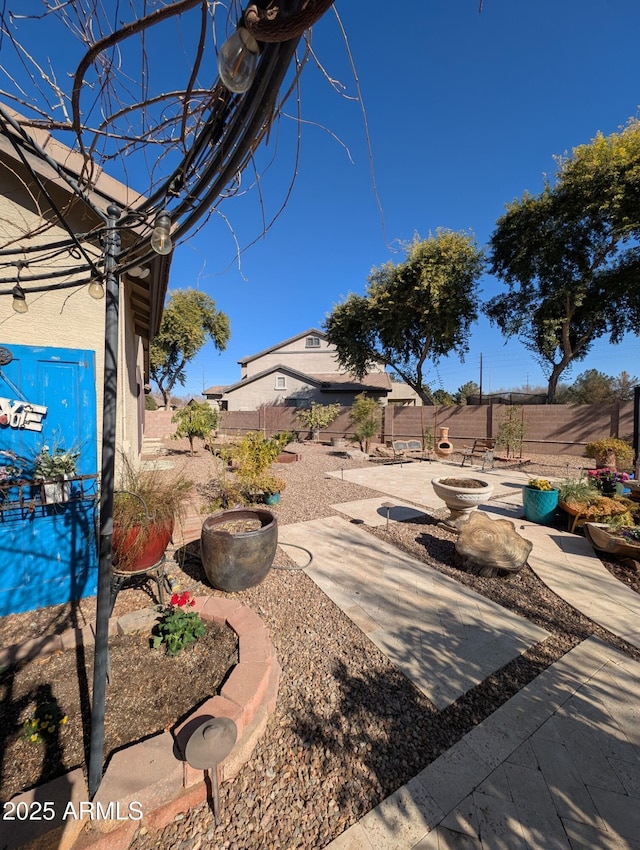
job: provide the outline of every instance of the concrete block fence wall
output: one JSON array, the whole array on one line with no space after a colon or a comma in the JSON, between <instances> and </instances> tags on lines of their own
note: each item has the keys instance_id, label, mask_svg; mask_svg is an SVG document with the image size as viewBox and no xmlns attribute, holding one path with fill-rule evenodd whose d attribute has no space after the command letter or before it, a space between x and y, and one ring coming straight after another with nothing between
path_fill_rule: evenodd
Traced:
<instances>
[{"instance_id":1,"label":"concrete block fence wall","mask_svg":"<svg viewBox=\"0 0 640 850\"><path fill-rule=\"evenodd\" d=\"M144 436L151 438L165 438L175 432L176 425L171 422L172 417L176 411L160 409L153 411L145 410L144 429Z\"/></svg>"},{"instance_id":2,"label":"concrete block fence wall","mask_svg":"<svg viewBox=\"0 0 640 850\"><path fill-rule=\"evenodd\" d=\"M615 436L633 442L633 402L623 402L609 405L541 405L521 406L520 411L526 428L522 454L573 454L581 457L588 442L610 436ZM380 432L374 442L389 444L395 439L420 439L427 428L437 440L440 427L449 427L449 439L455 449L471 443L477 438L496 438L501 423L513 407L495 404L474 406L429 406L419 407L390 405L380 409ZM230 437L243 435L249 431L262 431L267 437L284 430L297 432L301 440L311 436L296 419L296 409L284 406L267 406L254 411L225 411L221 413L220 433ZM167 437L176 429L171 422L172 411L146 411L144 436ZM350 407L343 407L339 416L329 427L321 431L320 439L327 441L333 437L348 437L354 432L349 417Z\"/></svg>"}]
</instances>

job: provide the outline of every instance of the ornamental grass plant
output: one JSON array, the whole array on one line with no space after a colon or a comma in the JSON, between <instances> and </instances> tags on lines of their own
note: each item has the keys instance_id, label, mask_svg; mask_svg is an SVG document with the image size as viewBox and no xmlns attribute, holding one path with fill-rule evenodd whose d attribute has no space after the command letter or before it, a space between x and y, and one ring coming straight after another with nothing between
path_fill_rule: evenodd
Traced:
<instances>
[{"instance_id":1,"label":"ornamental grass plant","mask_svg":"<svg viewBox=\"0 0 640 850\"><path fill-rule=\"evenodd\" d=\"M133 564L157 530L181 521L185 514L187 507L186 497L192 487L192 482L180 473L172 474L164 470L146 469L134 465L124 454L121 459L121 469L114 497L113 512L114 534L114 550L118 540L126 541L127 551L119 553L121 566L124 560Z\"/></svg>"}]
</instances>

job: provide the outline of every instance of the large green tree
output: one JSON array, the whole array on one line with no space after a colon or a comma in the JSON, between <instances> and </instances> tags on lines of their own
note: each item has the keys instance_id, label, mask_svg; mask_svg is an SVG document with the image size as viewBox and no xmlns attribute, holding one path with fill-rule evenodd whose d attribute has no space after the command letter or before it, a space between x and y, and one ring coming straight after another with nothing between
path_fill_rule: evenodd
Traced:
<instances>
[{"instance_id":1,"label":"large green tree","mask_svg":"<svg viewBox=\"0 0 640 850\"><path fill-rule=\"evenodd\" d=\"M554 184L547 182L539 196L524 195L507 206L507 212L499 220L490 241L491 271L508 286L508 291L491 298L484 307L488 317L509 337L517 336L536 356L548 377L548 401L553 402L559 378L570 365L585 358L596 340L607 335L612 344L618 343L627 332L638 332L640 317L640 122L632 121L622 130L607 137L600 134L591 143L574 148L570 157L558 158Z\"/></svg>"},{"instance_id":2,"label":"large green tree","mask_svg":"<svg viewBox=\"0 0 640 850\"><path fill-rule=\"evenodd\" d=\"M390 262L373 269L369 277L365 295L350 294L343 303L336 306L324 323L328 340L336 346L340 365L356 376L363 377L374 364L380 362L394 370L420 396L424 403L432 403L432 396L425 378L426 366L455 351L463 358L468 349L470 326L477 319L478 304L477 281L483 270L483 256L469 234L439 229L436 235L424 240L417 238L407 247L405 261L396 265Z\"/></svg>"},{"instance_id":3,"label":"large green tree","mask_svg":"<svg viewBox=\"0 0 640 850\"><path fill-rule=\"evenodd\" d=\"M171 393L176 383L184 386L186 378L185 368L205 344L208 338L212 340L216 349L224 351L230 335L229 319L226 314L216 309L215 302L206 294L194 289L177 289L172 292L164 311L159 332L150 346L150 375L162 395L165 407L169 404Z\"/></svg>"}]
</instances>

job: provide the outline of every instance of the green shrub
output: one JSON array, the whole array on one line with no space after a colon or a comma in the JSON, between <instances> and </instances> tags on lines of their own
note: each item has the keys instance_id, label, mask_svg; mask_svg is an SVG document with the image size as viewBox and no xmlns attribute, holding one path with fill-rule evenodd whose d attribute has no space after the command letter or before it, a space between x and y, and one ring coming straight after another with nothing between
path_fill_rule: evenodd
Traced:
<instances>
[{"instance_id":1,"label":"green shrub","mask_svg":"<svg viewBox=\"0 0 640 850\"><path fill-rule=\"evenodd\" d=\"M615 454L616 465L625 468L631 468L634 460L634 451L632 446L625 441L616 437L609 437L587 443L585 450L586 457L591 458L605 462L606 456L611 453Z\"/></svg>"}]
</instances>

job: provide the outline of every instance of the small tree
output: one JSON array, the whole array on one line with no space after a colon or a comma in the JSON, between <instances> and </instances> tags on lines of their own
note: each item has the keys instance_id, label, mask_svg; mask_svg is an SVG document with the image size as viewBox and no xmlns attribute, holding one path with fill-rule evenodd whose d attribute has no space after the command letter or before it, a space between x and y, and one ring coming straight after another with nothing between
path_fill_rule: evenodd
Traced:
<instances>
[{"instance_id":1,"label":"small tree","mask_svg":"<svg viewBox=\"0 0 640 850\"><path fill-rule=\"evenodd\" d=\"M267 439L259 432L248 432L241 441L230 449L229 455L237 465L235 476L245 500L254 501L257 495L263 492L277 492L283 490L286 482L269 472L269 468L276 460L286 440L286 435L280 435Z\"/></svg>"},{"instance_id":2,"label":"small tree","mask_svg":"<svg viewBox=\"0 0 640 850\"><path fill-rule=\"evenodd\" d=\"M469 402L467 400L469 396L479 396L480 392L480 387L475 381L469 381L459 387L457 391L454 395L455 403L461 405L465 405Z\"/></svg>"},{"instance_id":3,"label":"small tree","mask_svg":"<svg viewBox=\"0 0 640 850\"><path fill-rule=\"evenodd\" d=\"M519 406L511 406L508 410L499 425L496 440L496 445L505 449L508 457L514 456L522 454L522 445L526 431L526 424L522 415L522 408Z\"/></svg>"},{"instance_id":4,"label":"small tree","mask_svg":"<svg viewBox=\"0 0 640 850\"><path fill-rule=\"evenodd\" d=\"M186 380L186 367L193 359L209 339L219 351L223 351L229 339L230 331L229 320L226 314L216 309L215 302L205 293L192 289L181 290L177 289L170 294L169 301L164 310L159 331L150 346L150 377L157 385L163 399L164 407L168 408L175 385L184 385Z\"/></svg>"},{"instance_id":5,"label":"small tree","mask_svg":"<svg viewBox=\"0 0 640 850\"><path fill-rule=\"evenodd\" d=\"M440 229L423 241L417 237L406 247L406 260L396 265L390 262L372 270L367 283L365 295L350 294L343 303L336 306L324 322L328 341L336 346L338 363L347 371L361 379L373 367L382 364L391 368L418 394L424 404L433 404L432 395L426 376L427 367L454 352L462 358L468 350L470 330L477 317L479 299L477 283L484 268L483 256L471 235Z\"/></svg>"},{"instance_id":6,"label":"small tree","mask_svg":"<svg viewBox=\"0 0 640 850\"><path fill-rule=\"evenodd\" d=\"M354 428L353 439L359 442L361 450L368 452L370 439L378 433L380 429L380 406L377 400L367 396L364 392L355 397L349 416Z\"/></svg>"},{"instance_id":7,"label":"small tree","mask_svg":"<svg viewBox=\"0 0 640 850\"><path fill-rule=\"evenodd\" d=\"M315 402L311 402L311 406L297 411L296 416L303 426L310 430L314 440L318 441L320 429L325 428L335 420L340 413L341 406L337 403L327 405L323 405Z\"/></svg>"},{"instance_id":8,"label":"small tree","mask_svg":"<svg viewBox=\"0 0 640 850\"><path fill-rule=\"evenodd\" d=\"M201 403L193 401L172 416L172 423L177 423L178 427L171 438L176 439L187 437L189 441L191 457L194 455L194 438L198 437L205 440L210 436L211 432L217 428L219 420L219 412L206 402Z\"/></svg>"}]
</instances>

